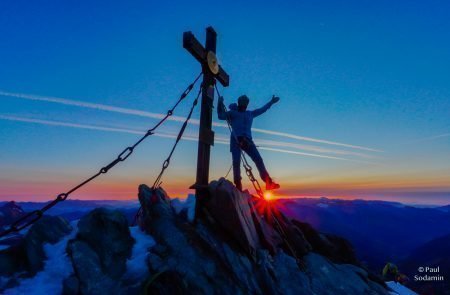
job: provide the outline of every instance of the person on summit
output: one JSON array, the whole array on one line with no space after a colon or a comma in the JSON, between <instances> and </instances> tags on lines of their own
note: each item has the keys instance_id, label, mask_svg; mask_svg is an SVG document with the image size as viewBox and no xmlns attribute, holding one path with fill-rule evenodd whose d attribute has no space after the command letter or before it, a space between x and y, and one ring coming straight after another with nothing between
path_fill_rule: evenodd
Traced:
<instances>
[{"instance_id":1,"label":"person on summit","mask_svg":"<svg viewBox=\"0 0 450 295\"><path fill-rule=\"evenodd\" d=\"M230 110L226 110L223 97L219 97L217 112L219 120L226 120L230 123L232 130L232 134L230 140L230 151L232 154L232 158L234 181L235 187L242 191L241 173L240 168L241 150L245 152L253 161L255 163L261 178L266 183L266 190L272 190L280 188L279 184L274 182L270 176L266 168L262 158L252 139L251 130L253 119L267 111L273 104L277 103L280 99L279 97L273 96L271 100L262 107L251 111L247 110L248 105L250 101L246 95L243 95L238 98L237 104L230 104Z\"/></svg>"}]
</instances>

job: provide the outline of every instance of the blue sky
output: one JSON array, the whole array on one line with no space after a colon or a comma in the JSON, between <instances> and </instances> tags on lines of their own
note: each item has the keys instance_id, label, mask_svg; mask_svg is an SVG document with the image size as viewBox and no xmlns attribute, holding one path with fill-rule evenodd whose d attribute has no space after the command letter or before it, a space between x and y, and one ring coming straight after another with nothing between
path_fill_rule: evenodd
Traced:
<instances>
[{"instance_id":1,"label":"blue sky","mask_svg":"<svg viewBox=\"0 0 450 295\"><path fill-rule=\"evenodd\" d=\"M448 2L392 1L285 1L281 3L266 1L211 3L204 1L174 2L150 1L120 2L4 1L0 5L0 102L0 162L0 199L48 199L97 170L138 137L134 134L41 124L42 121L144 131L157 121L151 118L45 101L51 97L164 114L200 70L199 64L181 47L182 32L190 30L203 42L205 26L213 25L218 33L218 57L231 78L229 88L222 90L228 103L244 92L251 98L250 108L262 105L274 94L281 96L281 102L253 124L255 128L368 148L375 151L263 133L255 133L270 172L282 185L281 196L318 195L389 199L421 203L448 203L450 197L450 26ZM125 163L74 198L134 198L138 184L144 182L151 184L174 139L155 137L150 139ZM172 195L185 195L194 180L196 142L183 140L163 182ZM229 167L230 155L226 144L215 144L212 155L212 179L225 174ZM174 134L182 123L171 121L160 132ZM176 111L177 116L186 116L193 96ZM217 137L227 138L227 129L215 126ZM191 125L186 133L196 136L197 125ZM45 100L23 99L23 95L37 96Z\"/></svg>"}]
</instances>

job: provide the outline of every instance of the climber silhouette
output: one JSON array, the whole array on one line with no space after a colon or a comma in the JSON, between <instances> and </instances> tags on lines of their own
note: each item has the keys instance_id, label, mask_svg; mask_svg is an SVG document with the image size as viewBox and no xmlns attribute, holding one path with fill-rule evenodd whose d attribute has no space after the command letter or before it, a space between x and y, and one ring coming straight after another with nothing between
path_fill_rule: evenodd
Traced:
<instances>
[{"instance_id":1,"label":"climber silhouette","mask_svg":"<svg viewBox=\"0 0 450 295\"><path fill-rule=\"evenodd\" d=\"M277 103L280 99L279 97L273 96L271 100L262 107L251 111L247 110L250 99L245 95L243 95L238 98L238 104L230 104L230 110L226 111L223 97L219 97L217 112L219 120L228 120L232 128L232 134L230 138L230 149L232 156L234 183L239 190L242 190L241 173L240 168L241 152L244 151L253 161L255 163L261 178L266 183L266 190L272 190L277 189L281 186L274 182L270 176L266 168L263 160L252 139L251 130L253 119L267 111L273 104Z\"/></svg>"}]
</instances>

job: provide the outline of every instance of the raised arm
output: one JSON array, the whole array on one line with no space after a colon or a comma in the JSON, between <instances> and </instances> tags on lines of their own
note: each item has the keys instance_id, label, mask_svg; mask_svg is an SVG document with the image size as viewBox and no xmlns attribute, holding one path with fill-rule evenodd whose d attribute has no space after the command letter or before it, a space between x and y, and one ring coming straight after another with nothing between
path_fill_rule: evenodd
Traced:
<instances>
[{"instance_id":1,"label":"raised arm","mask_svg":"<svg viewBox=\"0 0 450 295\"><path fill-rule=\"evenodd\" d=\"M262 114L268 110L271 106L280 100L280 98L275 96L273 96L271 100L272 101L270 101L262 107L254 110L252 112L253 117L256 117Z\"/></svg>"},{"instance_id":2,"label":"raised arm","mask_svg":"<svg viewBox=\"0 0 450 295\"><path fill-rule=\"evenodd\" d=\"M227 112L225 107L223 97L219 97L218 102L217 112L219 120L226 120L229 112Z\"/></svg>"}]
</instances>

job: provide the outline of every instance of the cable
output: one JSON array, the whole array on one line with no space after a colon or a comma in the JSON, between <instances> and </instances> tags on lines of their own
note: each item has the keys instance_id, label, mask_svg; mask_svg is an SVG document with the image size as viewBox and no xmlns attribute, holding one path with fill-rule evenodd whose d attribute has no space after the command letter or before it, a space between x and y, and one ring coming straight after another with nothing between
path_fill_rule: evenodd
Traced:
<instances>
[{"instance_id":1,"label":"cable","mask_svg":"<svg viewBox=\"0 0 450 295\"><path fill-rule=\"evenodd\" d=\"M145 133L138 141L124 149L114 160L107 165L103 167L95 174L72 188L68 191L60 194L53 200L40 209L29 212L13 222L8 228L0 233L0 238L1 238L14 232L18 232L34 223L42 217L45 212L60 202L65 201L69 196L69 195L90 182L102 174L106 174L111 169L120 162L125 161L133 152L136 147L149 136L151 136L157 128L163 124L173 113L182 100L190 93L194 86L201 76L201 72L195 79L183 92L175 104L159 122Z\"/></svg>"}]
</instances>

